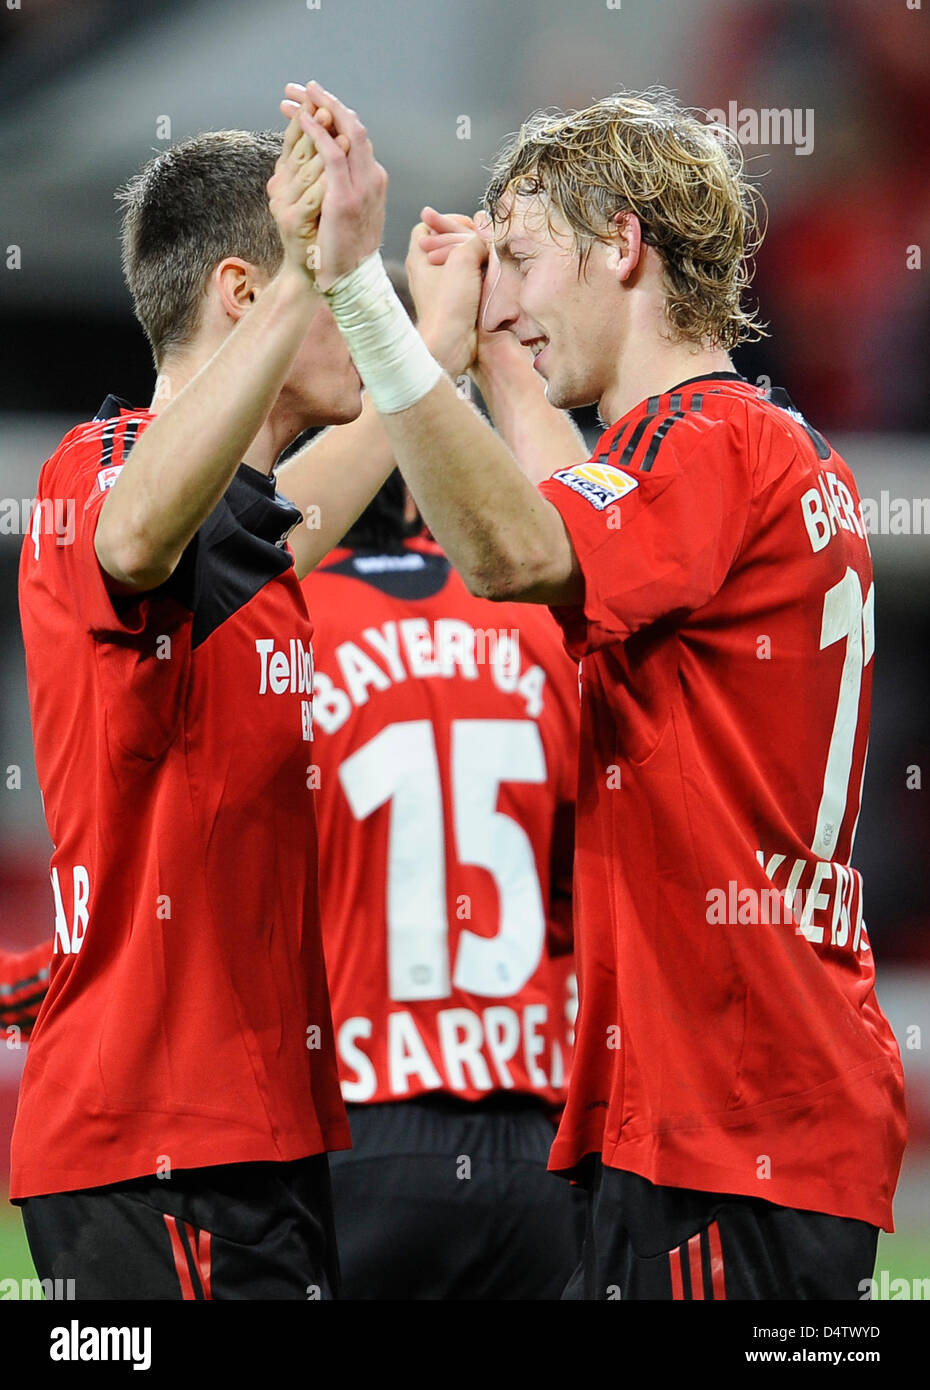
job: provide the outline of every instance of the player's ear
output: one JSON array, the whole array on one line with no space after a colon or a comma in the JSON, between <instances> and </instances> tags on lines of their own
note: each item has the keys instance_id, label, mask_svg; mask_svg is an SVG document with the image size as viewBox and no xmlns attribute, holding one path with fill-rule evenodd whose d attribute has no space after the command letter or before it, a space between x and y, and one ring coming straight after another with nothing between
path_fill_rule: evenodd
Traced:
<instances>
[{"instance_id":1,"label":"player's ear","mask_svg":"<svg viewBox=\"0 0 930 1390\"><path fill-rule=\"evenodd\" d=\"M612 243L608 250L607 265L621 283L628 280L639 264L643 249L643 245L640 221L637 215L630 211L621 211L614 214L611 218Z\"/></svg>"},{"instance_id":2,"label":"player's ear","mask_svg":"<svg viewBox=\"0 0 930 1390\"><path fill-rule=\"evenodd\" d=\"M211 283L219 299L223 312L234 321L238 321L255 301L263 285L262 278L250 263L238 257L226 257L215 267L211 277Z\"/></svg>"}]
</instances>

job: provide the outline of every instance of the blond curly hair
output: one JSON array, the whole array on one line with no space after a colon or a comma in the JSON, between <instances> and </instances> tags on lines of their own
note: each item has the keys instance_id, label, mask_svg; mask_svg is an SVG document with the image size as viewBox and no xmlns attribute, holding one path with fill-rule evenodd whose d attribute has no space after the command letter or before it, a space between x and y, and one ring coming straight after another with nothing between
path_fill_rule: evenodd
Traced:
<instances>
[{"instance_id":1,"label":"blond curly hair","mask_svg":"<svg viewBox=\"0 0 930 1390\"><path fill-rule=\"evenodd\" d=\"M504 144L494 164L484 204L496 227L507 226L513 205L507 194L542 197L551 231L553 208L570 227L582 270L595 241L610 244L614 215L622 211L634 212L640 221L643 241L661 254L666 285L666 315L673 338L725 349L766 335L754 309L746 310L740 300L752 277L751 259L764 236L764 201L747 179L740 143L726 130L708 124L702 113L681 107L669 91L655 87L643 93L618 92L579 112L537 112Z\"/></svg>"}]
</instances>

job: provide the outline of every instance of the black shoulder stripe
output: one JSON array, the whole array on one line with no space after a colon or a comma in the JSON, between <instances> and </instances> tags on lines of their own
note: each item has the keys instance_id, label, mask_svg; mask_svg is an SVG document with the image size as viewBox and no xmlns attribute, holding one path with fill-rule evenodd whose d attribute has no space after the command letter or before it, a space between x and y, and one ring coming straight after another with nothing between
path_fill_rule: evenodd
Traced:
<instances>
[{"instance_id":1,"label":"black shoulder stripe","mask_svg":"<svg viewBox=\"0 0 930 1390\"><path fill-rule=\"evenodd\" d=\"M644 421L640 420L634 424L626 426L609 445L601 450L593 457L592 462L617 464L617 455L623 447L625 441L631 440L632 436L638 431L637 440L641 437ZM646 414L648 418L657 414L658 404L658 397L653 397L648 399Z\"/></svg>"},{"instance_id":2,"label":"black shoulder stripe","mask_svg":"<svg viewBox=\"0 0 930 1390\"><path fill-rule=\"evenodd\" d=\"M671 397L670 402L673 409L673 414L669 415L660 423L652 437L645 455L640 466L640 471L650 471L655 461L660 445L673 426L687 414L694 412L700 413L703 405L703 395L699 393L694 395L686 408L681 410L681 396L677 394Z\"/></svg>"},{"instance_id":3,"label":"black shoulder stripe","mask_svg":"<svg viewBox=\"0 0 930 1390\"><path fill-rule=\"evenodd\" d=\"M621 451L621 440L617 440L610 449L595 456L594 462L609 462L612 466L624 468L635 467L634 456L641 445L648 429L654 423L659 411L661 396L648 397L645 412L625 438ZM677 392L669 396L669 405L672 413L660 421L650 440L640 467L641 471L651 471L659 446L673 424L690 412L701 412L703 404L703 393L695 393L683 408L683 393Z\"/></svg>"},{"instance_id":4,"label":"black shoulder stripe","mask_svg":"<svg viewBox=\"0 0 930 1390\"><path fill-rule=\"evenodd\" d=\"M655 461L660 445L671 428L684 417L684 412L678 411L662 420L654 433L640 466L640 471L650 471Z\"/></svg>"},{"instance_id":5,"label":"black shoulder stripe","mask_svg":"<svg viewBox=\"0 0 930 1390\"><path fill-rule=\"evenodd\" d=\"M121 417L113 417L108 420L104 428L102 439L102 450L100 462L100 467L105 467L112 463L115 445L118 439L121 444L120 462L125 462L138 433L140 421L132 420L124 423Z\"/></svg>"},{"instance_id":6,"label":"black shoulder stripe","mask_svg":"<svg viewBox=\"0 0 930 1390\"><path fill-rule=\"evenodd\" d=\"M104 428L102 436L102 449L100 463L103 468L110 463L112 456L116 429L119 422L118 417L109 420Z\"/></svg>"},{"instance_id":7,"label":"black shoulder stripe","mask_svg":"<svg viewBox=\"0 0 930 1390\"><path fill-rule=\"evenodd\" d=\"M650 398L645 416L639 421L631 434L623 451L618 458L611 455L610 460L615 466L622 467L629 466L635 452L640 443L645 432L652 423L658 410L658 398Z\"/></svg>"},{"instance_id":8,"label":"black shoulder stripe","mask_svg":"<svg viewBox=\"0 0 930 1390\"><path fill-rule=\"evenodd\" d=\"M128 457L135 442L139 429L140 421L133 420L128 423L122 440L121 461L125 462Z\"/></svg>"}]
</instances>

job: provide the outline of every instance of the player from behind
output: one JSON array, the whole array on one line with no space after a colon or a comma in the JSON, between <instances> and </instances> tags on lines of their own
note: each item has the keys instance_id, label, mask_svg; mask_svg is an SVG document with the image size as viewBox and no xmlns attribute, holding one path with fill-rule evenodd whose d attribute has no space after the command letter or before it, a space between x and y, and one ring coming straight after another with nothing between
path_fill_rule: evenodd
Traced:
<instances>
[{"instance_id":1,"label":"player from behind","mask_svg":"<svg viewBox=\"0 0 930 1390\"><path fill-rule=\"evenodd\" d=\"M567 1297L853 1299L873 1267L879 1226L892 1229L892 1201L904 1140L903 1081L897 1045L876 1000L860 875L849 865L866 753L873 661L873 571L853 478L844 462L779 391L762 391L735 373L729 352L753 327L740 302L752 225L738 149L664 95L618 95L568 117L534 117L503 150L487 198L497 248L481 310L485 329L511 333L533 352L553 406L597 405L606 429L587 465L569 459L536 489L501 442L461 401L427 348L448 338L457 319L463 343L474 333L488 248L482 237L433 219L437 237L412 250L411 275L432 254L449 277L443 321L422 317L417 338L390 297L377 253L384 183L356 116L334 101L335 125L360 153L346 158L324 130L302 117L326 164L318 276L427 524L474 593L550 605L582 670L581 748L574 890L581 1005L571 1088L550 1166L581 1178L590 1192L584 1257Z\"/></svg>"},{"instance_id":2,"label":"player from behind","mask_svg":"<svg viewBox=\"0 0 930 1390\"><path fill-rule=\"evenodd\" d=\"M342 1087L352 1130L353 1149L330 1162L344 1296L362 1299L557 1299L579 1256L577 1194L546 1171L555 1107L564 1100L568 1048L564 957L571 948L570 883L577 740L577 670L563 653L556 626L546 612L471 597L439 548L405 520L405 487L395 473L330 557L303 582L315 622L314 759L319 769L320 883L324 940Z\"/></svg>"},{"instance_id":3,"label":"player from behind","mask_svg":"<svg viewBox=\"0 0 930 1390\"><path fill-rule=\"evenodd\" d=\"M309 425L353 420L361 410L359 380L307 269L307 240L318 202L313 151L293 121L284 137L233 131L198 136L155 157L123 191L125 271L161 377L151 409L134 409L109 396L94 421L74 429L42 470L33 528L21 561L20 595L37 769L54 850L55 949L48 992L33 1032L13 1138L11 1196L20 1203L39 1277L73 1277L78 1299L329 1298L338 1285L325 1151L350 1141L337 1075L320 934L312 782L312 627L297 577L334 545L392 466L372 412L349 426L351 447L330 434L288 465L288 491L301 508L277 494L270 470L283 447ZM59 503L73 508L76 533L65 541L44 531L42 518Z\"/></svg>"}]
</instances>

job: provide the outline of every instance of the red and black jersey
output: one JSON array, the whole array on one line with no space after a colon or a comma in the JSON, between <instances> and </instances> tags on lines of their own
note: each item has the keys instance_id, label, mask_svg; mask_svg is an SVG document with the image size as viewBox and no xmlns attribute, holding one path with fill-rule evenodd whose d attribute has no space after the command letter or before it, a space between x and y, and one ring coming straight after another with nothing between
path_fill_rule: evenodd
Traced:
<instances>
[{"instance_id":1,"label":"red and black jersey","mask_svg":"<svg viewBox=\"0 0 930 1390\"><path fill-rule=\"evenodd\" d=\"M562 651L558 630L547 612L526 605L494 604L471 596L435 543L413 539L396 555L338 549L302 584L315 620L314 758L319 770L320 876L324 937L344 1098L355 1103L392 1101L445 1090L470 1101L506 1090L533 1094L554 1105L563 1098L570 1034L569 968L559 960L571 948L570 883L578 708L577 670Z\"/></svg>"},{"instance_id":2,"label":"red and black jersey","mask_svg":"<svg viewBox=\"0 0 930 1390\"><path fill-rule=\"evenodd\" d=\"M904 1142L903 1082L898 1047L876 1000L860 875L849 865L866 757L874 647L872 566L853 476L843 461L781 394L724 374L692 381L639 405L604 433L590 462L558 472L540 487L564 519L584 575L584 605L556 610L570 653L582 660L582 718L575 891L580 1000L573 1081L550 1166L569 1171L589 1151L656 1184L742 1194L891 1227L891 1204Z\"/></svg>"},{"instance_id":3,"label":"red and black jersey","mask_svg":"<svg viewBox=\"0 0 930 1390\"><path fill-rule=\"evenodd\" d=\"M49 988L30 1043L13 1139L11 1188L14 1198L107 1184L159 1171L256 1160L287 1161L349 1143L338 1085L319 925L312 777L312 629L284 539L300 513L276 495L273 481L243 464L165 586L138 596L111 595L94 551L94 532L102 504L134 440L153 418L109 398L95 421L72 430L41 472L32 528L21 555L20 599L38 776L53 846L51 876L55 910L55 947Z\"/></svg>"}]
</instances>

